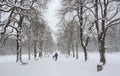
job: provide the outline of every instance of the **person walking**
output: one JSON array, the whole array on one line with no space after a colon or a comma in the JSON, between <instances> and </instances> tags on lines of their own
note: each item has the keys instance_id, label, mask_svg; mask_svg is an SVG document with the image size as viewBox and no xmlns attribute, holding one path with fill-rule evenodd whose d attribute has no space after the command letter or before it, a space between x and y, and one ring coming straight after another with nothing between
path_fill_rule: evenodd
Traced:
<instances>
[{"instance_id":1,"label":"person walking","mask_svg":"<svg viewBox=\"0 0 120 76\"><path fill-rule=\"evenodd\" d=\"M56 62L58 58L58 56L57 52L56 52L53 57L53 58Z\"/></svg>"}]
</instances>

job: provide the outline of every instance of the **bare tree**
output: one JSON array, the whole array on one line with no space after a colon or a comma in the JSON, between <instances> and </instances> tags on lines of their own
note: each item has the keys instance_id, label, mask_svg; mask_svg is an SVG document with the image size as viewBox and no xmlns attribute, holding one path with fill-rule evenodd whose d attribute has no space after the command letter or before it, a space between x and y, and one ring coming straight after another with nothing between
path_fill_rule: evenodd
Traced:
<instances>
[{"instance_id":1,"label":"bare tree","mask_svg":"<svg viewBox=\"0 0 120 76\"><path fill-rule=\"evenodd\" d=\"M85 60L86 62L87 58L87 46L89 41L89 37L87 33L86 35L86 32L89 33L88 31L89 30L85 28L88 27L86 28L91 27L86 25L91 25L85 22L88 22L86 21L90 22L87 20L87 14L88 10L87 12L88 8L87 7L91 0L90 1L86 0L74 0L68 1L70 0L64 0L63 3L62 13L60 13L64 16L70 12L71 13L73 13L71 14L75 16L71 16L73 20L74 20L78 21L79 25L79 33L80 31L79 35L80 33L79 37L80 35L79 39L80 37L80 42L84 52Z\"/></svg>"},{"instance_id":2,"label":"bare tree","mask_svg":"<svg viewBox=\"0 0 120 76\"><path fill-rule=\"evenodd\" d=\"M21 43L22 39L22 28L24 27L23 22L26 16L29 16L27 15L29 10L30 10L34 7L39 4L39 8L40 7L42 8L45 3L46 5L47 0L42 1L38 0L30 0L32 1L27 0L23 1L25 0L4 0L0 1L0 10L1 12L5 12L8 13L8 18L7 16L6 20L0 22L0 25L2 28L1 32L0 30L1 36L5 35L5 34L10 26L11 28L16 29L17 39L17 60L15 61L19 61L22 62L22 58L21 57L22 53L21 49L22 49Z\"/></svg>"},{"instance_id":3,"label":"bare tree","mask_svg":"<svg viewBox=\"0 0 120 76\"><path fill-rule=\"evenodd\" d=\"M105 37L106 39L106 35L108 30L111 26L120 24L120 20L119 13L120 12L119 9L120 2L117 2L113 0L98 0L100 1L96 0L95 1L95 19L97 34L98 38L98 42L100 55L100 63L101 61L104 65L106 63L105 52L106 48L105 45L106 47L105 41L106 43ZM99 9L101 10L98 10Z\"/></svg>"}]
</instances>

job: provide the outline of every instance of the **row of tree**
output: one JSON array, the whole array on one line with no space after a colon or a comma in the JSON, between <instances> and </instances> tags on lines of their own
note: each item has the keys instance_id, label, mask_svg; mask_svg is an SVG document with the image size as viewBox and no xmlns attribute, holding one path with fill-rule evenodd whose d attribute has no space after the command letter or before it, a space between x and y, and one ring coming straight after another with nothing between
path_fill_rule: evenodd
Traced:
<instances>
[{"instance_id":1,"label":"row of tree","mask_svg":"<svg viewBox=\"0 0 120 76\"><path fill-rule=\"evenodd\" d=\"M20 61L21 63L22 61L22 48L24 44L27 44L26 47L28 47L28 55L29 55L28 59L30 60L31 48L33 45L33 49L34 57L36 58L39 51L39 56L41 56L43 51L43 48L47 53L47 50L52 50L52 47L54 44L51 33L50 29L47 25L47 24L44 20L43 16L43 12L45 12L46 7L48 0L0 0L0 41L2 45L5 44L6 40L9 38L14 38L12 39L16 40L16 53L17 57L16 58L16 62Z\"/></svg>"},{"instance_id":2,"label":"row of tree","mask_svg":"<svg viewBox=\"0 0 120 76\"><path fill-rule=\"evenodd\" d=\"M73 53L73 57L74 57L76 53L76 58L78 58L78 50L81 46L82 48L84 53L85 59L86 62L87 58L87 50L90 50L86 47L88 47L89 42L95 38L96 41L97 39L97 50L99 51L100 57L100 63L101 61L104 65L106 62L105 54L107 46L108 45L110 44L106 44L106 38L110 31L111 32L115 32L111 30L111 28L115 28L117 31L118 34L120 29L116 29L117 28L120 27L117 25L120 25L120 1L112 0L62 0L62 4L63 6L59 12L59 15L60 13L62 19L60 24L60 28L61 28L59 31L58 40L59 50L64 50L65 53L66 51L66 49L69 56L72 48ZM76 48L76 52L75 50ZM114 27L115 26L117 27ZM113 33L112 34L113 36Z\"/></svg>"}]
</instances>

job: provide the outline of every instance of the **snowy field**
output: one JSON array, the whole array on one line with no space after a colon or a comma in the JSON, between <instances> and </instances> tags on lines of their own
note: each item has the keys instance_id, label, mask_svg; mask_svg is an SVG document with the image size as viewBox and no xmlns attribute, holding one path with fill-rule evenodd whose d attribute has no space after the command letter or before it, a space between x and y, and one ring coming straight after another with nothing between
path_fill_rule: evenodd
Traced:
<instances>
[{"instance_id":1,"label":"snowy field","mask_svg":"<svg viewBox=\"0 0 120 76\"><path fill-rule=\"evenodd\" d=\"M99 62L99 54L97 53L92 53L94 54L89 54L89 60L85 62L84 62L82 53L78 60L75 59L71 57L68 58L64 55L60 55L59 53L59 56L58 61L54 61L51 56L42 58L43 59L36 60L32 59L31 61L27 61L27 57L25 55L24 57L24 61L29 63L25 65L21 65L20 63L16 63L15 61L15 57L17 56L0 56L0 76L120 76L120 53L107 54L106 56L107 60L107 64L104 66L103 71L97 72L97 65Z\"/></svg>"}]
</instances>

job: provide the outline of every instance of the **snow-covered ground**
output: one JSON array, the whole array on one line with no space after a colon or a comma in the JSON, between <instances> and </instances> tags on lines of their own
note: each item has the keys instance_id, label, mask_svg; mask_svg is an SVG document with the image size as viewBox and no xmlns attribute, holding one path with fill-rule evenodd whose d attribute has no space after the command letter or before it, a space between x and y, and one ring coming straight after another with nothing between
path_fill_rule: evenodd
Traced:
<instances>
[{"instance_id":1,"label":"snow-covered ground","mask_svg":"<svg viewBox=\"0 0 120 76\"><path fill-rule=\"evenodd\" d=\"M103 71L97 72L97 65L99 62L99 57L98 53L92 53L94 54L89 54L89 60L85 62L83 59L83 55L81 54L78 60L71 58L73 57L66 58L66 56L62 55L59 54L59 56L58 61L54 61L51 56L42 58L43 59L36 60L32 59L31 61L28 61L28 64L24 65L19 64L21 63L16 63L15 60L15 56L0 56L0 76L120 76L120 53L107 54L106 56L107 60L107 64L103 67ZM27 57L25 56L24 55L24 59L25 63L27 61Z\"/></svg>"}]
</instances>

